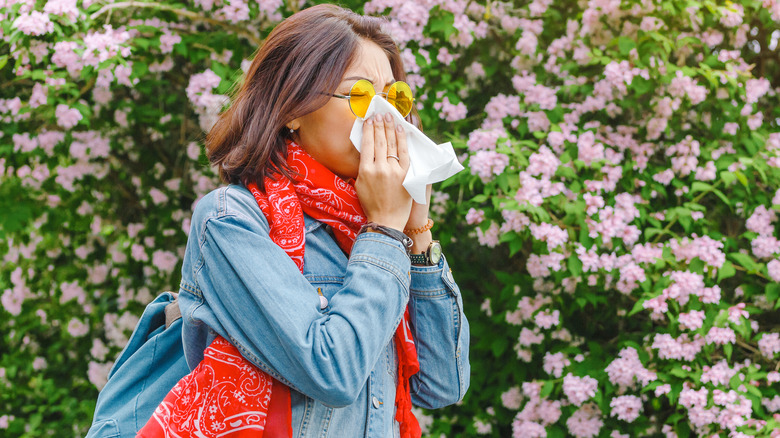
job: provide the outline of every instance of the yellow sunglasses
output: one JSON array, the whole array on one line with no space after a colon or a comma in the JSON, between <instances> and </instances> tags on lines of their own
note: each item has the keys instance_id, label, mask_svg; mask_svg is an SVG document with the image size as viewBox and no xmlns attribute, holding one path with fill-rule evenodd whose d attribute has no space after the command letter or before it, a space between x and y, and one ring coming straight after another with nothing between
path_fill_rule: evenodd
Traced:
<instances>
[{"instance_id":1,"label":"yellow sunglasses","mask_svg":"<svg viewBox=\"0 0 780 438\"><path fill-rule=\"evenodd\" d=\"M329 93L324 93L334 97L349 100L350 108L354 115L360 118L364 118L373 97L377 94L383 97L401 113L405 118L411 111L414 100L410 86L406 83L402 81L395 82L386 88L386 92L376 93L373 84L369 81L365 79L360 79L351 88L349 95L345 95Z\"/></svg>"}]
</instances>

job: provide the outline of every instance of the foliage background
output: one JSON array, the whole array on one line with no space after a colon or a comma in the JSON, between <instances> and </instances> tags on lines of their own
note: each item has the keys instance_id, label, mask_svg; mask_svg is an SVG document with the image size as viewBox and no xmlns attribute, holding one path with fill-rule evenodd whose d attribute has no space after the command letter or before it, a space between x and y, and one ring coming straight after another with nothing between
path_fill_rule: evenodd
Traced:
<instances>
[{"instance_id":1,"label":"foliage background","mask_svg":"<svg viewBox=\"0 0 780 438\"><path fill-rule=\"evenodd\" d=\"M505 2L450 0L342 2L354 11L387 15L419 98L421 119L430 137L454 143L470 169L436 188L434 206L437 229L463 291L472 330L472 389L461 404L419 416L431 436L777 436L780 423L779 367L780 245L777 238L779 172L780 3L774 0L729 2L686 0L544 0ZM202 153L202 139L261 40L281 19L310 4L278 1L108 2L85 0L0 0L0 256L0 434L7 436L82 436L88 428L99 388L144 307L158 291L175 288L193 203L218 184Z\"/></svg>"}]
</instances>

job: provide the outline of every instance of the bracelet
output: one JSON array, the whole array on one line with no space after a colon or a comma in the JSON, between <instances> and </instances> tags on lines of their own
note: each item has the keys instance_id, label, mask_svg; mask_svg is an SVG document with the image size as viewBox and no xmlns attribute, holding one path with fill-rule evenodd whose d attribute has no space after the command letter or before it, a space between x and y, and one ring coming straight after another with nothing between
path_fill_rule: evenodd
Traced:
<instances>
[{"instance_id":1,"label":"bracelet","mask_svg":"<svg viewBox=\"0 0 780 438\"><path fill-rule=\"evenodd\" d=\"M428 220L427 224L419 228L413 229L405 229L403 230L404 234L411 236L423 233L429 230L433 227L434 223L433 219L428 218Z\"/></svg>"}]
</instances>

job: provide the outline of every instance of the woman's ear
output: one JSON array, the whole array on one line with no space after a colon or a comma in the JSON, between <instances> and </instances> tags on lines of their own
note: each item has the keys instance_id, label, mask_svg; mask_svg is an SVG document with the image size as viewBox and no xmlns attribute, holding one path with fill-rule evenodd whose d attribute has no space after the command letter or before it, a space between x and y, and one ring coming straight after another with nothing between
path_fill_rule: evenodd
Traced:
<instances>
[{"instance_id":1,"label":"woman's ear","mask_svg":"<svg viewBox=\"0 0 780 438\"><path fill-rule=\"evenodd\" d=\"M292 131L297 131L300 127L300 119L294 119L286 124L286 127Z\"/></svg>"}]
</instances>

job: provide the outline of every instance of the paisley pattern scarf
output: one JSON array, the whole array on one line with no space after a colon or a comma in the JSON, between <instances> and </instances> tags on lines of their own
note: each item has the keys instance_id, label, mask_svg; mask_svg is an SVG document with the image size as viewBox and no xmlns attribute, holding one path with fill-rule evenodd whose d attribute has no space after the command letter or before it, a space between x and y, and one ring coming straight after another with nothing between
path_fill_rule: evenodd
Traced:
<instances>
[{"instance_id":1,"label":"paisley pattern scarf","mask_svg":"<svg viewBox=\"0 0 780 438\"><path fill-rule=\"evenodd\" d=\"M290 393L289 387L282 384L243 358L236 348L222 337L217 337L204 352L204 359L192 372L180 380L160 404L149 421L139 432L138 437L153 438L173 436L222 437L292 437ZM315 160L296 143L289 142L287 162L296 174L293 181L283 177L264 179L265 194L253 182L247 185L257 201L270 226L270 238L303 270L305 243L304 213L332 227L337 242L342 250L349 254L360 227L366 222L355 188ZM400 423L401 438L419 438L422 430L412 412L409 378L420 370L416 349L409 324L408 307L394 335L399 361L399 381L396 393L396 420Z\"/></svg>"}]
</instances>

